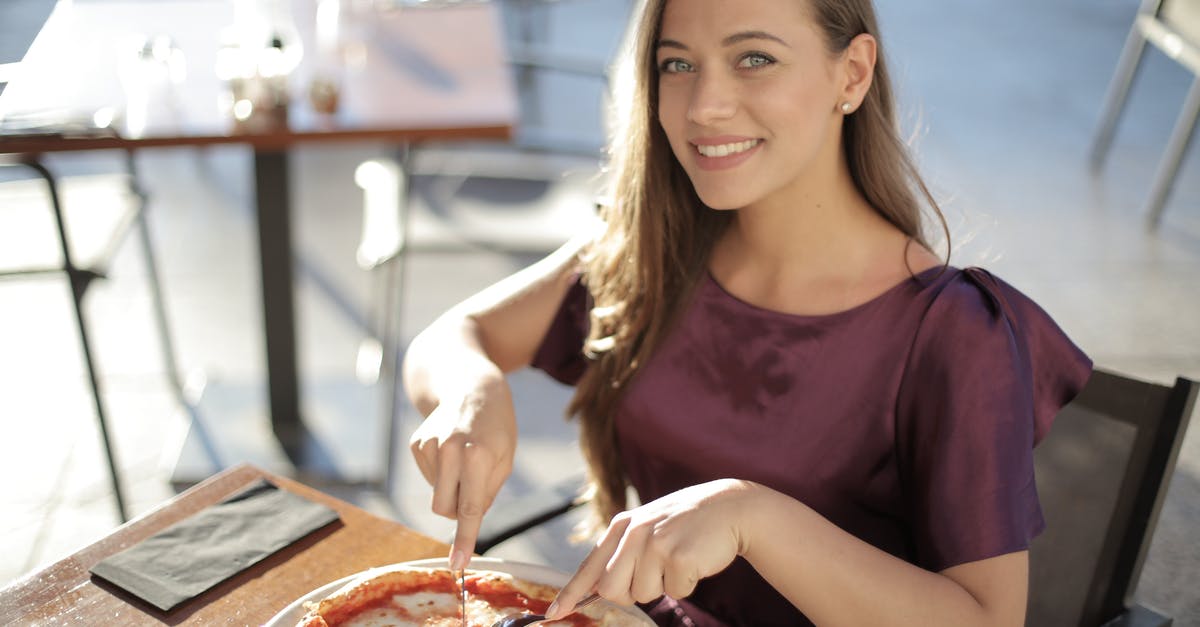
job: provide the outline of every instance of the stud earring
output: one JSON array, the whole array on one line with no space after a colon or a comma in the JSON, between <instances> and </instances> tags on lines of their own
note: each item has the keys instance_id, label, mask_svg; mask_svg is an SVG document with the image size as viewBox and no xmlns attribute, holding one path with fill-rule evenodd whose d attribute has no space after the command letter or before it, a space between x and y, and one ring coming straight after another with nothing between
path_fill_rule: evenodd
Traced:
<instances>
[{"instance_id":1,"label":"stud earring","mask_svg":"<svg viewBox=\"0 0 1200 627\"><path fill-rule=\"evenodd\" d=\"M852 104L847 101L840 105L841 112L844 114L849 114L852 109Z\"/></svg>"}]
</instances>

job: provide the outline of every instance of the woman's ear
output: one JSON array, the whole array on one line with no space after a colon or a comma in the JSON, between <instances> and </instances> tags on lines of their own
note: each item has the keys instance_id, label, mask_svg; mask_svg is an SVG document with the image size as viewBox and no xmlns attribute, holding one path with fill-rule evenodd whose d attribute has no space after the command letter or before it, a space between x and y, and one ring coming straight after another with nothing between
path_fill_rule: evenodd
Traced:
<instances>
[{"instance_id":1,"label":"woman's ear","mask_svg":"<svg viewBox=\"0 0 1200 627\"><path fill-rule=\"evenodd\" d=\"M877 51L877 42L873 35L863 33L853 38L843 53L842 61L845 80L841 96L841 102L850 104L850 111L856 110L865 98L873 80Z\"/></svg>"}]
</instances>

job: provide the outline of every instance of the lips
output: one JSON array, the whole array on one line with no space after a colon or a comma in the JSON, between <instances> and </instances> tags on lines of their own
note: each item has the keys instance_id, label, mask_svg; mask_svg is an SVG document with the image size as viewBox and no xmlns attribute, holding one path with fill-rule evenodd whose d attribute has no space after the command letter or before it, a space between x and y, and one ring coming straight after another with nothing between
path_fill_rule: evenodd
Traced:
<instances>
[{"instance_id":1,"label":"lips","mask_svg":"<svg viewBox=\"0 0 1200 627\"><path fill-rule=\"evenodd\" d=\"M743 141L712 145L696 145L698 152L705 157L723 157L744 152L752 148L760 142L756 139L749 139Z\"/></svg>"},{"instance_id":2,"label":"lips","mask_svg":"<svg viewBox=\"0 0 1200 627\"><path fill-rule=\"evenodd\" d=\"M732 168L747 160L761 148L763 140L756 138L729 136L703 138L691 140L697 164L701 169L710 170L718 170Z\"/></svg>"}]
</instances>

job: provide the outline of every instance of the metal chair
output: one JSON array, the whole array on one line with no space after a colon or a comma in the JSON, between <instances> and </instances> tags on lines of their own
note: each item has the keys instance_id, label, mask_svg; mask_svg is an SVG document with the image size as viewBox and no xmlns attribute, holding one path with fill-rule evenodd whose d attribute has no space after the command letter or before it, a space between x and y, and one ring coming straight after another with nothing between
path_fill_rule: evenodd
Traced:
<instances>
[{"instance_id":1,"label":"metal chair","mask_svg":"<svg viewBox=\"0 0 1200 627\"><path fill-rule=\"evenodd\" d=\"M107 269L131 229L137 228L148 279L162 349L170 382L179 398L184 398L167 320L157 266L146 217L147 197L137 183L133 153L125 152L124 156L127 172L116 180L106 175L102 193L115 196L123 192L128 197L109 199L123 204L119 217L103 237L104 242L95 257L84 261L78 258L76 248L72 247L71 229L64 211L64 197L72 195L70 188L79 182L68 179L59 181L38 155L9 155L0 161L0 168L22 168L44 182L45 197L52 212L59 247L60 263L41 265L0 270L0 279L43 276L59 274L67 276L82 352L118 514L122 523L129 519L129 514L122 487L114 448L84 307L84 296L94 280L106 277ZM6 194L5 186L29 184L28 179L0 184L0 198Z\"/></svg>"},{"instance_id":2,"label":"metal chair","mask_svg":"<svg viewBox=\"0 0 1200 627\"><path fill-rule=\"evenodd\" d=\"M499 5L516 35L507 40L508 63L515 69L515 78L520 96L524 122L513 142L518 148L587 156L599 156L602 150L603 136L580 136L567 139L550 135L540 125L545 116L538 100L538 76L544 72L596 79L597 83L606 88L610 81L610 57L599 55L581 54L550 45L548 34L551 27L551 12L555 5L566 4L568 0L390 0L394 5L403 8L427 8L475 2L493 2ZM603 0L606 6L623 13L628 13L633 0Z\"/></svg>"},{"instance_id":3,"label":"metal chair","mask_svg":"<svg viewBox=\"0 0 1200 627\"><path fill-rule=\"evenodd\" d=\"M536 77L541 71L594 78L601 84L604 97L609 97L609 66L612 59L568 54L546 45L549 22L548 8L567 0L393 0L398 7L435 9L439 6L478 1L496 1L517 30L507 43L509 58L522 99L522 124L513 140L504 146L474 146L467 150L477 154L465 165L422 167L420 174L432 174L442 181L438 195L448 200L472 177L523 180L556 180L563 172L552 162L554 157L595 159L597 169L603 155L603 133L584 139L552 138L538 127L544 116L536 101ZM363 383L384 381L383 419L387 427L385 450L385 486L392 487L395 469L398 389L397 357L400 327L399 312L404 280L405 258L411 248L409 203L413 190L412 180L418 159L437 152L439 147L421 144L399 145L391 159L374 159L359 165L354 179L364 194L363 230L356 256L359 267L370 274L372 286L367 305L367 323L356 361L356 377ZM629 15L631 0L607 0L606 9ZM494 148L504 148L509 155L485 154ZM463 242L469 248L487 245L481 241Z\"/></svg>"},{"instance_id":4,"label":"metal chair","mask_svg":"<svg viewBox=\"0 0 1200 627\"><path fill-rule=\"evenodd\" d=\"M1142 60L1146 44L1150 43L1195 75L1157 170L1145 208L1148 226L1153 230L1161 222L1161 215L1190 142L1200 110L1200 0L1143 0L1125 44L1103 106L1100 123L1091 151L1090 161L1093 171L1099 171L1110 148L1116 125L1126 102L1130 87Z\"/></svg>"},{"instance_id":5,"label":"metal chair","mask_svg":"<svg viewBox=\"0 0 1200 627\"><path fill-rule=\"evenodd\" d=\"M359 346L356 362L356 378L364 385L383 381L382 411L385 427L383 488L390 494L396 471L397 405L399 379L398 364L399 300L404 278L409 226L409 177L407 173L410 151L402 146L397 160L375 159L362 163L356 168L355 182L363 191L363 229L356 256L359 267L369 273L372 284L367 305L366 330Z\"/></svg>"},{"instance_id":6,"label":"metal chair","mask_svg":"<svg viewBox=\"0 0 1200 627\"><path fill-rule=\"evenodd\" d=\"M545 133L540 126L545 116L538 100L538 75L546 72L594 79L602 88L602 96L611 99L610 57L572 54L548 45L549 16L545 9L563 0L504 0L503 5L517 22L517 37L508 42L508 61L515 71L516 84L522 97L523 118L527 121L515 139L516 146L526 150L540 150L555 153L588 156L600 156L602 149L603 137L554 138ZM614 10L629 13L629 1L605 0L612 3Z\"/></svg>"},{"instance_id":7,"label":"metal chair","mask_svg":"<svg viewBox=\"0 0 1200 627\"><path fill-rule=\"evenodd\" d=\"M399 427L399 364L402 300L405 290L408 255L414 252L469 252L488 250L510 253L532 251L490 239L486 240L456 231L457 225L447 220L442 225L454 234L446 241L413 241L425 239L413 237L411 204L416 196L433 210L427 214L439 219L445 217L436 209L451 201L468 181L490 179L492 184L502 181L524 186L543 187L548 183L533 181L525 170L528 166L523 158L505 157L499 162L491 162L483 173L475 161L465 169L444 162L416 171L417 146L401 146L393 159L372 159L360 164L355 171L355 182L363 191L362 233L356 253L358 267L368 274L370 282L363 337L360 341L355 366L356 377L363 385L380 384L382 420L385 426L384 458L385 464L383 483L389 494L394 482L398 451L396 447ZM422 190L415 190L414 177L424 177ZM430 185L431 181L445 185Z\"/></svg>"}]
</instances>

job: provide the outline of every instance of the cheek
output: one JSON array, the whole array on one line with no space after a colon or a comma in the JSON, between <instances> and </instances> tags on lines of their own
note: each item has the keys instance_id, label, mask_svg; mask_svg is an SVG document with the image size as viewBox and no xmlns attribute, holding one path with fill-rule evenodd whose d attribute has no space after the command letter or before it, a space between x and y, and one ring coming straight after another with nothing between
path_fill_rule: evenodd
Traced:
<instances>
[{"instance_id":1,"label":"cheek","mask_svg":"<svg viewBox=\"0 0 1200 627\"><path fill-rule=\"evenodd\" d=\"M832 109L825 96L816 90L794 89L776 90L763 94L759 101L758 113L772 134L786 145L777 147L790 151L809 152L815 150L824 140L832 119Z\"/></svg>"},{"instance_id":2,"label":"cheek","mask_svg":"<svg viewBox=\"0 0 1200 627\"><path fill-rule=\"evenodd\" d=\"M756 100L759 104L761 113L770 117L778 124L790 127L800 126L805 122L815 119L825 112L824 97L821 89L801 83L791 83L762 90Z\"/></svg>"},{"instance_id":3,"label":"cheek","mask_svg":"<svg viewBox=\"0 0 1200 627\"><path fill-rule=\"evenodd\" d=\"M671 94L660 93L657 110L657 121L669 140L671 147L677 158L681 155L680 151L690 149L686 139L686 119L685 112L680 103L680 99Z\"/></svg>"}]
</instances>

